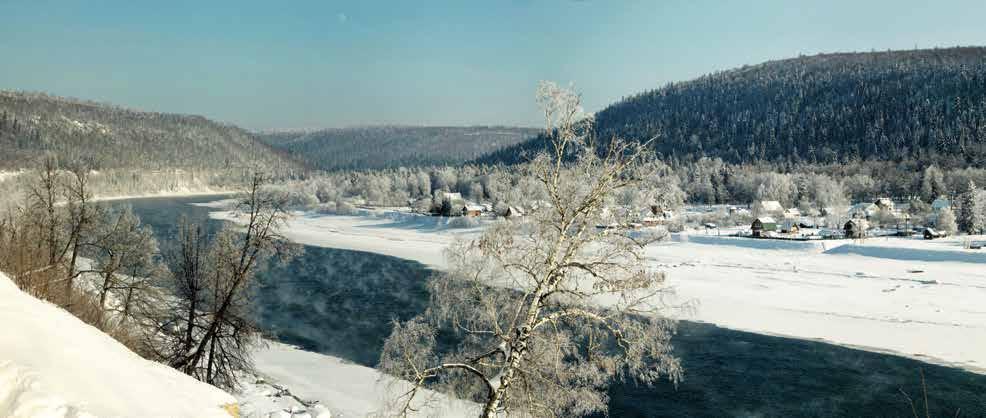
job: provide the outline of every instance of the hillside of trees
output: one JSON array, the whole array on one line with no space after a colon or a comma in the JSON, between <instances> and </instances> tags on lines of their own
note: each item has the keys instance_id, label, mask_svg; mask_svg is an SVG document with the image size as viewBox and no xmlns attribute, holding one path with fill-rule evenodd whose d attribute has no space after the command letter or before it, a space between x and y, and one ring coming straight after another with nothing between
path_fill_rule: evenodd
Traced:
<instances>
[{"instance_id":1,"label":"hillside of trees","mask_svg":"<svg viewBox=\"0 0 986 418\"><path fill-rule=\"evenodd\" d=\"M539 130L528 128L500 127L431 127L377 126L352 128L330 129L308 132L279 132L258 134L262 140L274 147L284 150L315 167L324 170L375 169L440 165L453 165L468 161L502 148L512 146L535 136Z\"/></svg>"},{"instance_id":2,"label":"hillside of trees","mask_svg":"<svg viewBox=\"0 0 986 418\"><path fill-rule=\"evenodd\" d=\"M234 168L261 168L273 171L285 171L300 167L297 162L262 142L245 130L196 116L134 111L114 106L52 96L44 94L0 91L0 170L33 167L40 156L50 153L63 160L80 161L96 170L126 168L147 170L178 169L220 170Z\"/></svg>"},{"instance_id":3,"label":"hillside of trees","mask_svg":"<svg viewBox=\"0 0 986 418\"><path fill-rule=\"evenodd\" d=\"M601 143L615 135L642 141L657 137L653 147L657 155L669 161L694 161L702 157L719 158L728 163L784 162L789 163L842 163L861 160L915 161L947 167L982 166L986 152L986 47L953 48L904 51L823 54L776 61L712 74L627 97L596 114L596 130ZM542 137L494 152L476 161L483 163L516 163L522 161L524 152L542 149L546 141Z\"/></svg>"}]
</instances>

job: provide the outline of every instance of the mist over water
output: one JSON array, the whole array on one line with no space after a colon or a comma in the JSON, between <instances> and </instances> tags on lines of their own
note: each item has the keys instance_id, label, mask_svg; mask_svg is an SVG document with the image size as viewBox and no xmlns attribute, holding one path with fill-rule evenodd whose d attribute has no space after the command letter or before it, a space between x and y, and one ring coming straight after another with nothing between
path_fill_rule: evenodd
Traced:
<instances>
[{"instance_id":1,"label":"mist over water","mask_svg":"<svg viewBox=\"0 0 986 418\"><path fill-rule=\"evenodd\" d=\"M723 329L713 325L682 321L673 342L685 370L685 379L676 387L665 381L650 388L628 382L614 384L610 389L610 417L765 417L788 416L830 417L834 416L887 417L911 416L911 408L901 390L916 400L923 398L920 371L925 374L931 415L964 417L986 416L986 376L891 355L862 351L815 341L783 338ZM256 316L266 334L283 342L371 367L375 366L393 320L405 320L425 310L429 298L424 283L431 271L419 263L370 253L305 246L305 253L287 264L271 264L258 273ZM184 214L194 221L208 222L213 231L222 224L208 220L209 209L188 204L216 200L209 197L139 199L112 203L116 205L130 204L143 221L153 226L163 242L172 233L178 216Z\"/></svg>"}]
</instances>

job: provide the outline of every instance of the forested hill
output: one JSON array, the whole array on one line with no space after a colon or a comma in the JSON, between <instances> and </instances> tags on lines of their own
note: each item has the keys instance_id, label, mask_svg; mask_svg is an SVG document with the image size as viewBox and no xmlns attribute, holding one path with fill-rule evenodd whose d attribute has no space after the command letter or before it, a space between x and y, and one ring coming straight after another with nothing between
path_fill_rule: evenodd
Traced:
<instances>
[{"instance_id":1,"label":"forested hill","mask_svg":"<svg viewBox=\"0 0 986 418\"><path fill-rule=\"evenodd\" d=\"M692 81L672 84L623 99L596 114L597 132L602 141L615 135L637 140L659 136L654 149L661 157L688 161L702 156L719 157L728 162L840 162L856 159L876 159L933 161L943 165L983 164L986 154L986 47L964 47L926 50L824 54L770 62L707 75ZM542 138L500 150L478 160L485 163L516 162L522 151L542 149L544 142Z\"/></svg>"},{"instance_id":2,"label":"forested hill","mask_svg":"<svg viewBox=\"0 0 986 418\"><path fill-rule=\"evenodd\" d=\"M197 116L134 111L114 106L58 97L42 94L0 91L0 169L13 169L34 166L37 158L49 151L64 160L82 160L96 169L128 168L149 169L182 168L199 169L250 168L280 171L300 167L299 163L260 141L249 132L231 125L219 123Z\"/></svg>"},{"instance_id":3,"label":"forested hill","mask_svg":"<svg viewBox=\"0 0 986 418\"><path fill-rule=\"evenodd\" d=\"M403 166L407 167L418 166L456 164L471 160L501 148L511 146L533 137L538 133L537 129L528 128L475 126L471 127L435 127L375 126L369 127L330 129L308 132L278 132L257 134L267 143L284 150L315 167L326 170L355 169L379 169Z\"/></svg>"}]
</instances>

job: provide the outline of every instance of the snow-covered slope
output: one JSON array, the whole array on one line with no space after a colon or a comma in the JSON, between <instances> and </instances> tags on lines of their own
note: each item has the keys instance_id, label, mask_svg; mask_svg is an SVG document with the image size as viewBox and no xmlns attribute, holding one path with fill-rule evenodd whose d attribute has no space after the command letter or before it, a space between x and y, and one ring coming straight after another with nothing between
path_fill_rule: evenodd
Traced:
<instances>
[{"instance_id":1,"label":"snow-covered slope","mask_svg":"<svg viewBox=\"0 0 986 418\"><path fill-rule=\"evenodd\" d=\"M4 275L0 273L0 416L13 418L28 417L72 418L93 417L177 417L230 418L230 413L223 408L236 402L232 396L216 388L197 381L166 366L143 359L104 333L82 322L64 310L23 293Z\"/></svg>"},{"instance_id":2,"label":"snow-covered slope","mask_svg":"<svg viewBox=\"0 0 986 418\"><path fill-rule=\"evenodd\" d=\"M272 342L267 346L254 352L255 367L265 377L290 389L293 394L307 400L317 400L325 405L335 418L352 418L370 416L386 415L388 403L411 388L411 383L394 379L374 369L350 363L338 358L305 351L283 344ZM426 389L419 394L414 406L420 411L410 415L443 418L478 416L480 411L479 405L470 402L454 399ZM260 416L256 411L268 411L274 409L253 399L241 397L245 414ZM309 415L315 416L309 409Z\"/></svg>"}]
</instances>

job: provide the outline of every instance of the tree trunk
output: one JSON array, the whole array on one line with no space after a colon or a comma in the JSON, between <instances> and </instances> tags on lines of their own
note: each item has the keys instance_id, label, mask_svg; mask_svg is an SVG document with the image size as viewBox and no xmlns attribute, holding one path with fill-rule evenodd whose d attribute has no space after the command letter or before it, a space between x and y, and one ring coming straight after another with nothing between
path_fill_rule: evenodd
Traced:
<instances>
[{"instance_id":1,"label":"tree trunk","mask_svg":"<svg viewBox=\"0 0 986 418\"><path fill-rule=\"evenodd\" d=\"M488 400L484 408L482 417L487 418L495 418L502 403L513 382L516 370L520 368L527 348L532 329L540 310L539 297L533 298L533 300L528 312L528 317L526 321L526 325L518 329L518 335L511 347L508 364L500 379L499 385Z\"/></svg>"},{"instance_id":2,"label":"tree trunk","mask_svg":"<svg viewBox=\"0 0 986 418\"><path fill-rule=\"evenodd\" d=\"M72 295L75 275L76 273L76 264L78 256L78 251L79 247L78 242L79 236L74 237L75 242L72 249L72 253L69 265L67 269L67 274L65 288L65 295L68 301L71 298L68 298Z\"/></svg>"},{"instance_id":3,"label":"tree trunk","mask_svg":"<svg viewBox=\"0 0 986 418\"><path fill-rule=\"evenodd\" d=\"M183 342L182 355L188 355L189 350L191 350L193 343L193 335L195 318L195 314L197 306L197 292L193 292L193 296L189 305L186 334Z\"/></svg>"},{"instance_id":4,"label":"tree trunk","mask_svg":"<svg viewBox=\"0 0 986 418\"><path fill-rule=\"evenodd\" d=\"M208 361L206 375L206 382L213 385L213 372L215 353L216 337L213 337L210 342L209 356Z\"/></svg>"},{"instance_id":5,"label":"tree trunk","mask_svg":"<svg viewBox=\"0 0 986 418\"><path fill-rule=\"evenodd\" d=\"M127 293L124 303L121 321L126 320L130 315L131 306L132 302L133 294L135 287L132 285L128 286Z\"/></svg>"},{"instance_id":6,"label":"tree trunk","mask_svg":"<svg viewBox=\"0 0 986 418\"><path fill-rule=\"evenodd\" d=\"M109 290L112 284L111 277L113 273L107 271L104 275L104 281L99 297L99 307L97 315L98 315L99 321L100 326L102 327L102 322L104 317L104 313L106 309L105 304Z\"/></svg>"}]
</instances>

